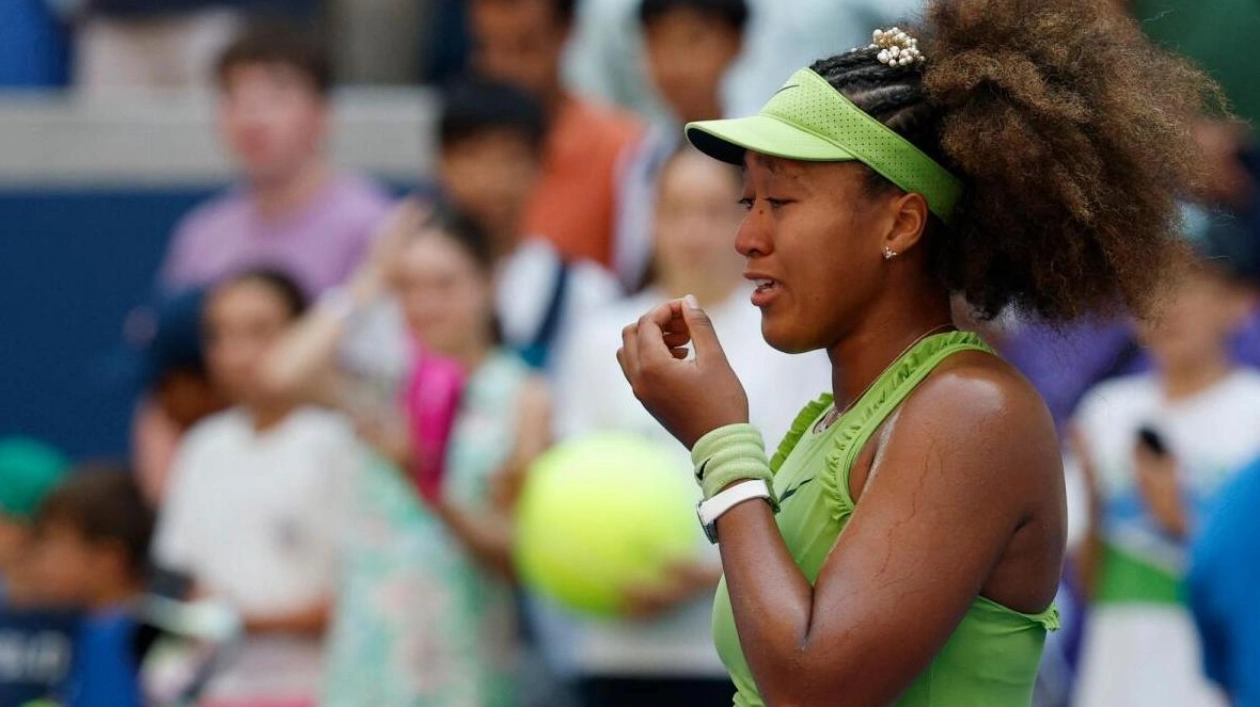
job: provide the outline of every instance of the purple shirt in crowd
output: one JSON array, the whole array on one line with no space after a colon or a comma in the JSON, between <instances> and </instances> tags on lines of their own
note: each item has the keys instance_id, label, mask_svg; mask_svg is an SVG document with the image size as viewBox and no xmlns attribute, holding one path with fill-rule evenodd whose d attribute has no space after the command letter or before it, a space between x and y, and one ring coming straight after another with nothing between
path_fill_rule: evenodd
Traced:
<instances>
[{"instance_id":1,"label":"purple shirt in crowd","mask_svg":"<svg viewBox=\"0 0 1260 707\"><path fill-rule=\"evenodd\" d=\"M241 270L258 267L274 268L292 276L308 295L314 296L345 279L364 255L375 228L390 209L391 199L385 190L364 177L336 173L308 203L277 218L265 219L257 211L245 187L235 187L197 207L176 227L159 279L163 289L171 291L209 283Z\"/></svg>"},{"instance_id":2,"label":"purple shirt in crowd","mask_svg":"<svg viewBox=\"0 0 1260 707\"><path fill-rule=\"evenodd\" d=\"M1132 325L1125 322L1094 322L1076 323L1060 331L1046 325L1031 325L1002 343L1002 354L1014 365L1021 370L1041 393L1060 427L1070 418L1082 396L1098 383L1109 378L1141 372L1150 369L1150 358L1136 342ZM1256 311L1244 324L1235 337L1232 348L1234 358L1239 364L1260 368L1260 311Z\"/></svg>"}]
</instances>

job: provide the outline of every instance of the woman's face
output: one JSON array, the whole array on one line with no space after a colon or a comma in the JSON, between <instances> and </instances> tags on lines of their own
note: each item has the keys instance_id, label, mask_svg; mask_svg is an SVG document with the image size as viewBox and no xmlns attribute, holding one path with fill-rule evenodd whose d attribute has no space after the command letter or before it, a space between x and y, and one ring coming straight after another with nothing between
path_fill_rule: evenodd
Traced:
<instances>
[{"instance_id":1,"label":"woman's face","mask_svg":"<svg viewBox=\"0 0 1260 707\"><path fill-rule=\"evenodd\" d=\"M430 230L423 233L407 246L399 262L399 292L408 326L420 344L440 354L458 356L482 341L490 327L492 308L492 287L490 279L468 252L444 233Z\"/></svg>"},{"instance_id":2,"label":"woman's face","mask_svg":"<svg viewBox=\"0 0 1260 707\"><path fill-rule=\"evenodd\" d=\"M740 191L738 175L733 168L698 153L686 152L670 160L661 176L655 220L656 264L660 275L678 280L716 275L739 279L742 267L741 257L731 248L731 234L737 231L741 216L737 203Z\"/></svg>"},{"instance_id":3,"label":"woman's face","mask_svg":"<svg viewBox=\"0 0 1260 707\"><path fill-rule=\"evenodd\" d=\"M884 276L883 242L896 217L878 197L869 196L864 184L868 172L858 163L808 163L748 153L742 202L747 210L736 240L736 249L747 258L745 274L758 285L751 300L762 312L762 335L774 348L791 353L831 347L861 324L865 312L877 296Z\"/></svg>"}]
</instances>

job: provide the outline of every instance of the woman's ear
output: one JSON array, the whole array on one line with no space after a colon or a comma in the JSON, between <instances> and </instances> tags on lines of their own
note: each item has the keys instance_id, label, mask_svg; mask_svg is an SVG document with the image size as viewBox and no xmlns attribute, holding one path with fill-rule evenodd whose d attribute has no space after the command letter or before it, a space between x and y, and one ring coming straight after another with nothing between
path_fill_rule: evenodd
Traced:
<instances>
[{"instance_id":1,"label":"woman's ear","mask_svg":"<svg viewBox=\"0 0 1260 707\"><path fill-rule=\"evenodd\" d=\"M885 237L883 245L886 253L903 254L914 248L921 239L928 225L930 214L926 200L920 193L905 193L889 201L888 207L892 216L892 225Z\"/></svg>"}]
</instances>

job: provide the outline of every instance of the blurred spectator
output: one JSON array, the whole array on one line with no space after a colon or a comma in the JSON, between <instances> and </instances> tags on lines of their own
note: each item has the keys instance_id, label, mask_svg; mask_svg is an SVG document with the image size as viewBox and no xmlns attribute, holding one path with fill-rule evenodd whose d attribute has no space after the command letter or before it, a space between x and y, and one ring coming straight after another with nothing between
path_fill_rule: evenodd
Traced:
<instances>
[{"instance_id":1,"label":"blurred spectator","mask_svg":"<svg viewBox=\"0 0 1260 707\"><path fill-rule=\"evenodd\" d=\"M126 326L129 343L134 347L135 375L142 394L132 425L132 452L138 480L149 501L158 506L164 496L167 477L179 442L185 432L202 419L222 409L226 405L210 378L204 362L201 332L201 317L204 300L204 288L195 287L161 299L151 308L144 308L131 313Z\"/></svg>"},{"instance_id":2,"label":"blurred spectator","mask_svg":"<svg viewBox=\"0 0 1260 707\"><path fill-rule=\"evenodd\" d=\"M720 93L721 81L742 50L749 10L745 0L644 0L639 7L639 19L645 36L647 67L652 84L668 106L673 118L664 124L651 126L628 164L624 182L623 207L618 218L614 257L615 271L629 291L637 290L642 283L652 252L653 211L659 175L663 165L683 142L682 126L689 122L724 117Z\"/></svg>"},{"instance_id":3,"label":"blurred spectator","mask_svg":"<svg viewBox=\"0 0 1260 707\"><path fill-rule=\"evenodd\" d=\"M1219 504L1205 524L1195 545L1189 583L1189 598L1200 633L1206 676L1225 691L1234 707L1260 707L1260 612L1256 611L1256 592L1260 583L1260 467L1260 458L1239 474L1237 479L1221 491Z\"/></svg>"},{"instance_id":4,"label":"blurred spectator","mask_svg":"<svg viewBox=\"0 0 1260 707\"><path fill-rule=\"evenodd\" d=\"M770 440L780 439L802 406L829 388L831 366L822 351L795 357L775 352L761 339L760 314L748 301L753 287L742 278L744 262L731 243L743 214L736 205L742 188L739 172L686 148L668 159L663 169L655 221L655 250L652 281L641 294L601 310L581 324L560 362L557 407L558 431L565 440L600 431L629 431L677 449L679 474L690 469L687 452L646 412L625 384L616 357L621 328L660 302L690 294L696 297L710 316L737 373L746 387L756 423ZM698 534L697 541L709 549L707 562L679 568L675 584L663 590L632 589L628 610L634 618L611 622L551 616L549 621L576 624L567 630L553 626L551 633L564 644L551 647L573 662L581 679L585 703L591 707L648 704L662 707L729 704L734 690L712 645L709 628L713 590L721 573L719 560Z\"/></svg>"},{"instance_id":5,"label":"blurred spectator","mask_svg":"<svg viewBox=\"0 0 1260 707\"><path fill-rule=\"evenodd\" d=\"M468 81L448 92L439 125L440 158L438 179L451 201L487 231L497 258L495 303L505 345L520 352L529 364L546 368L551 354L568 335L567 328L586 313L619 295L617 283L606 273L589 261L569 259L523 220L540 173L540 158L546 164L543 112L530 95L507 85L482 81ZM542 0L524 0L521 5L547 4ZM496 5L502 0L476 0Z\"/></svg>"},{"instance_id":6,"label":"blurred spectator","mask_svg":"<svg viewBox=\"0 0 1260 707\"><path fill-rule=\"evenodd\" d=\"M364 468L365 458L349 424L336 413L295 405L271 394L258 381L263 358L304 310L303 295L292 280L273 271L251 271L232 278L213 288L205 309L207 360L212 377L235 407L206 419L189 432L178 451L153 551L158 565L190 576L194 595L219 598L232 604L243 615L248 635L239 659L210 683L208 701L212 705L313 704L320 679L321 640L335 586L346 483Z\"/></svg>"},{"instance_id":7,"label":"blurred spectator","mask_svg":"<svg viewBox=\"0 0 1260 707\"><path fill-rule=\"evenodd\" d=\"M22 437L0 438L0 607L9 604L30 605L33 591L25 564L32 540L32 520L47 494L59 483L64 474L69 462L58 450L36 440Z\"/></svg>"},{"instance_id":8,"label":"blurred spectator","mask_svg":"<svg viewBox=\"0 0 1260 707\"><path fill-rule=\"evenodd\" d=\"M918 15L923 0L749 0L751 17L743 54L724 81L724 113L731 115L754 115L794 71L841 50L870 44L872 28L885 27ZM573 45L565 60L565 73L577 92L626 106L646 115L666 117L647 81L643 42L635 20L642 0L583 0L579 8ZM708 4L723 5L725 0L719 0Z\"/></svg>"},{"instance_id":9,"label":"blurred spectator","mask_svg":"<svg viewBox=\"0 0 1260 707\"><path fill-rule=\"evenodd\" d=\"M52 0L8 0L0 4L0 88L38 88L63 86L67 80L68 46L68 28L53 11Z\"/></svg>"},{"instance_id":10,"label":"blurred spectator","mask_svg":"<svg viewBox=\"0 0 1260 707\"><path fill-rule=\"evenodd\" d=\"M242 34L219 58L216 73L219 89L219 120L222 136L243 173L243 183L195 210L177 228L159 278L168 291L212 283L222 277L252 267L276 267L292 273L307 294L316 294L344 280L365 253L372 230L388 209L388 198L381 188L361 177L337 172L327 161L324 152L330 117L331 68L323 47L310 37L279 25L259 25Z\"/></svg>"},{"instance_id":11,"label":"blurred spectator","mask_svg":"<svg viewBox=\"0 0 1260 707\"><path fill-rule=\"evenodd\" d=\"M24 705L33 700L60 697L65 688L73 656L73 646L79 626L77 613L49 606L33 562L35 558L35 515L49 493L61 482L69 461L56 449L30 438L9 437L0 440L0 657L0 705Z\"/></svg>"},{"instance_id":12,"label":"blurred spectator","mask_svg":"<svg viewBox=\"0 0 1260 707\"><path fill-rule=\"evenodd\" d=\"M470 16L475 45L475 69L490 78L511 83L533 94L542 104L549 122L541 174L525 216L525 231L552 241L566 258L587 258L607 267L613 267L613 241L620 189L620 168L628 150L641 133L641 126L632 117L586 102L563 89L559 63L573 23L575 0L471 0Z\"/></svg>"},{"instance_id":13,"label":"blurred spectator","mask_svg":"<svg viewBox=\"0 0 1260 707\"><path fill-rule=\"evenodd\" d=\"M1077 468L1084 502L1078 503L1085 526L1073 529L1079 574L1092 605L1085 632L1076 704L1082 707L1211 706L1219 700L1200 674L1195 630L1180 598L1188 545L1209 515L1212 502L1235 471L1260 451L1260 373L1238 368L1229 354L1229 337L1249 310L1249 295L1224 269L1219 260L1205 260L1189 268L1170 288L1169 299L1153 322L1139 324L1139 337L1156 362L1154 371L1101 384L1087 395L1075 417L1073 435Z\"/></svg>"},{"instance_id":14,"label":"blurred spectator","mask_svg":"<svg viewBox=\"0 0 1260 707\"><path fill-rule=\"evenodd\" d=\"M79 22L77 36L75 82L80 89L91 93L104 94L121 89L186 89L204 86L216 56L244 23L248 12L285 14L293 21L311 15L316 6L316 0L50 0L68 14L75 13Z\"/></svg>"},{"instance_id":15,"label":"blurred spectator","mask_svg":"<svg viewBox=\"0 0 1260 707\"><path fill-rule=\"evenodd\" d=\"M144 707L136 648L137 606L148 576L149 547L154 525L153 514L129 470L122 467L105 466L81 468L47 497L37 517L37 541L33 560L41 601L85 612L77 637L64 707Z\"/></svg>"},{"instance_id":16,"label":"blurred spectator","mask_svg":"<svg viewBox=\"0 0 1260 707\"><path fill-rule=\"evenodd\" d=\"M1087 319L1062 329L1036 324L1011 325L1001 344L1003 355L1021 370L1040 391L1061 429L1088 390L1107 379L1147 372L1152 368L1152 355L1143 348L1132 321ZM1208 214L1197 208L1189 207L1183 210L1183 229L1190 240L1196 242L1209 257L1228 260L1240 275L1260 281L1260 248L1253 244L1260 240L1260 222ZM1260 307L1252 306L1228 339L1230 356L1238 364L1253 368L1260 367Z\"/></svg>"},{"instance_id":17,"label":"blurred spectator","mask_svg":"<svg viewBox=\"0 0 1260 707\"><path fill-rule=\"evenodd\" d=\"M543 385L516 356L496 343L493 308L493 254L490 241L467 221L443 217L407 238L398 258L398 290L411 334L426 348L421 360L434 354L457 362L468 373L445 456L440 488L423 503L399 470L416 466L420 440L366 422L363 432L392 464L376 463L355 478L356 509L330 648L330 664L324 703L328 707L413 705L489 707L516 704L516 626L511 590L512 513L525 468L549 443L549 403ZM408 395L408 417L422 414L431 399Z\"/></svg>"}]
</instances>

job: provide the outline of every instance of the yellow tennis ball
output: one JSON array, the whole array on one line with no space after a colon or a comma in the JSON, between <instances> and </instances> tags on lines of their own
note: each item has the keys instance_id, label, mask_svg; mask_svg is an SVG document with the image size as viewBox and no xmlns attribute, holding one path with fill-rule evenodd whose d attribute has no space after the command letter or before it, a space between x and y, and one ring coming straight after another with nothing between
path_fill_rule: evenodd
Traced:
<instances>
[{"instance_id":1,"label":"yellow tennis ball","mask_svg":"<svg viewBox=\"0 0 1260 707\"><path fill-rule=\"evenodd\" d=\"M628 434L600 434L557 446L537 459L529 471L518 509L518 531L515 558L524 585L573 609L600 615L615 615L623 604L623 590L629 586L650 586L662 582L670 564L695 558L702 536L694 511L698 495L684 458L659 445Z\"/></svg>"}]
</instances>

